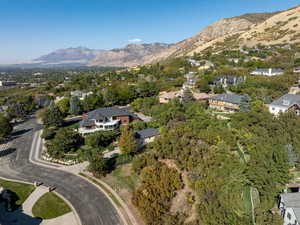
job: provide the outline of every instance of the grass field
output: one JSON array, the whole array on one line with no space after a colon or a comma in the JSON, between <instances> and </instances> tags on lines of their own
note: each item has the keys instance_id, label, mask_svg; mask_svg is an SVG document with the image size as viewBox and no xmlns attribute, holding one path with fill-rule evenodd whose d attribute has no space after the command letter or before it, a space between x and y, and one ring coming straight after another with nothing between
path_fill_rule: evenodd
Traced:
<instances>
[{"instance_id":1,"label":"grass field","mask_svg":"<svg viewBox=\"0 0 300 225\"><path fill-rule=\"evenodd\" d=\"M59 197L54 193L52 192L48 192L39 199L33 207L32 212L35 217L39 217L43 219L52 219L63 215L67 213L71 212L71 210L69 206Z\"/></svg>"},{"instance_id":2,"label":"grass field","mask_svg":"<svg viewBox=\"0 0 300 225\"><path fill-rule=\"evenodd\" d=\"M8 181L0 179L0 186L13 192L15 192L19 199L18 200L16 203L17 205L21 205L28 197L34 190L35 188L33 185L21 183Z\"/></svg>"}]
</instances>

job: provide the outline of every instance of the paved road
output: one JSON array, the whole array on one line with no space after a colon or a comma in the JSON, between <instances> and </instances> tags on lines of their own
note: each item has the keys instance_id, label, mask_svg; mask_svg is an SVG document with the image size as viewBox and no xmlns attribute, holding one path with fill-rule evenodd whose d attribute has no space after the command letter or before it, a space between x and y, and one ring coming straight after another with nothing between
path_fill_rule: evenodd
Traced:
<instances>
[{"instance_id":1,"label":"paved road","mask_svg":"<svg viewBox=\"0 0 300 225\"><path fill-rule=\"evenodd\" d=\"M59 170L39 166L29 162L29 156L31 147L34 137L34 133L42 128L36 123L35 119L31 119L18 126L15 139L12 146L17 151L9 151L8 155L0 157L0 176L7 178L21 180L29 182L42 181L45 185L56 186L56 191L63 196L73 205L79 216L83 225L123 225L117 211L107 197L95 186L75 175Z\"/></svg>"}]
</instances>

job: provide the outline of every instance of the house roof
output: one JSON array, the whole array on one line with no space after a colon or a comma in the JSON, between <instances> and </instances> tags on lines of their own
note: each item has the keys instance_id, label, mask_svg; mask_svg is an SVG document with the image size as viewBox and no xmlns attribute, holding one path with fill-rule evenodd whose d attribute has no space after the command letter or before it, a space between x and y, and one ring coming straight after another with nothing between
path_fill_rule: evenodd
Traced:
<instances>
[{"instance_id":1,"label":"house roof","mask_svg":"<svg viewBox=\"0 0 300 225\"><path fill-rule=\"evenodd\" d=\"M221 94L214 96L210 97L210 99L220 101L227 102L235 104L241 104L242 99L243 97L242 95L230 94Z\"/></svg>"},{"instance_id":2,"label":"house roof","mask_svg":"<svg viewBox=\"0 0 300 225\"><path fill-rule=\"evenodd\" d=\"M159 97L162 98L172 99L178 97L181 93L181 91L173 91L169 92L160 92Z\"/></svg>"},{"instance_id":3,"label":"house roof","mask_svg":"<svg viewBox=\"0 0 300 225\"><path fill-rule=\"evenodd\" d=\"M80 96L84 93L82 91L76 90L74 91L72 91L71 94L73 96Z\"/></svg>"},{"instance_id":4,"label":"house roof","mask_svg":"<svg viewBox=\"0 0 300 225\"><path fill-rule=\"evenodd\" d=\"M146 128L148 129L141 130L137 132L136 133L138 137L143 139L148 138L155 137L153 136L158 136L160 134L158 129L152 128Z\"/></svg>"},{"instance_id":5,"label":"house roof","mask_svg":"<svg viewBox=\"0 0 300 225\"><path fill-rule=\"evenodd\" d=\"M117 116L131 116L135 118L136 118L136 116L135 114L128 111L124 108L112 107L107 107L105 108L100 108L95 110L88 113L88 119L99 119L99 120L110 117Z\"/></svg>"},{"instance_id":6,"label":"house roof","mask_svg":"<svg viewBox=\"0 0 300 225\"><path fill-rule=\"evenodd\" d=\"M240 82L244 81L245 78L241 76L227 75L219 75L221 76L217 76L214 80L214 82L218 82L224 79L225 79L229 82L233 83L236 82Z\"/></svg>"},{"instance_id":7,"label":"house roof","mask_svg":"<svg viewBox=\"0 0 300 225\"><path fill-rule=\"evenodd\" d=\"M277 106L285 108L289 108L294 105L296 104L300 106L300 95L292 94L286 94L282 96L278 99L274 101L269 105L272 106Z\"/></svg>"},{"instance_id":8,"label":"house roof","mask_svg":"<svg viewBox=\"0 0 300 225\"><path fill-rule=\"evenodd\" d=\"M84 119L81 121L80 120L80 124L79 122L80 126L89 127L96 125L95 124L94 120Z\"/></svg>"},{"instance_id":9,"label":"house roof","mask_svg":"<svg viewBox=\"0 0 300 225\"><path fill-rule=\"evenodd\" d=\"M284 71L282 69L278 68L263 68L261 69L257 69L252 72L253 74L253 72L262 73L269 73L270 70L271 74L278 73L283 73Z\"/></svg>"},{"instance_id":10,"label":"house roof","mask_svg":"<svg viewBox=\"0 0 300 225\"><path fill-rule=\"evenodd\" d=\"M285 193L280 195L282 203L283 201L284 203L286 208L287 207L295 207L300 208L300 193L298 192L296 193Z\"/></svg>"},{"instance_id":11,"label":"house roof","mask_svg":"<svg viewBox=\"0 0 300 225\"><path fill-rule=\"evenodd\" d=\"M194 98L197 100L205 100L209 99L212 95L205 93L193 93Z\"/></svg>"}]
</instances>

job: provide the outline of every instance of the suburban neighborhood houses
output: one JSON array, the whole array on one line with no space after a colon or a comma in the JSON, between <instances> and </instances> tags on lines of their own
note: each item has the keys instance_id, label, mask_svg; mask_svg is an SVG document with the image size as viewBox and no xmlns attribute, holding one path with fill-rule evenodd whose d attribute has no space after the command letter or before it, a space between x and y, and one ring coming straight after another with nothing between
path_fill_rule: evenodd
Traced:
<instances>
[{"instance_id":1,"label":"suburban neighborhood houses","mask_svg":"<svg viewBox=\"0 0 300 225\"><path fill-rule=\"evenodd\" d=\"M3 39L15 27L10 24L27 24L26 14L34 15L37 19L35 30L40 24L40 32L34 32L34 36L41 40L33 42L35 47L25 53L17 49L21 45L12 43L4 43L7 47L16 46L9 54L0 59L0 225L300 225L300 5L295 7L290 0L282 1L238 1L179 1L117 1L65 2L61 0L47 2L47 7L43 7L43 1L34 4L29 1L16 7L7 7L5 3L0 5L1 9L20 10L24 13L6 11L1 16L13 18L20 16L18 23L3 23ZM38 47L43 52L58 42L63 34L63 42L58 46L74 45L78 40L91 47L97 44L99 48L73 47L58 49L20 64L1 64L14 58L10 53L18 50L20 54L36 55ZM172 43L183 28L186 34L197 23L212 20L211 15L227 17L205 27L200 32L177 43ZM32 32L21 32L25 35L16 35L10 41L32 39ZM106 38L113 45L127 42L126 46L109 49L101 40ZM155 42L147 43L142 40L153 40L158 31L165 33L159 36L165 43ZM45 34L50 37L42 39L46 27L52 31ZM63 27L71 32L54 32ZM293 8L284 10L281 5L288 5ZM247 13L258 8L259 13ZM242 15L230 15L238 10ZM48 20L53 22L52 26L43 22ZM174 32L169 32L172 26L176 28Z\"/></svg>"}]
</instances>

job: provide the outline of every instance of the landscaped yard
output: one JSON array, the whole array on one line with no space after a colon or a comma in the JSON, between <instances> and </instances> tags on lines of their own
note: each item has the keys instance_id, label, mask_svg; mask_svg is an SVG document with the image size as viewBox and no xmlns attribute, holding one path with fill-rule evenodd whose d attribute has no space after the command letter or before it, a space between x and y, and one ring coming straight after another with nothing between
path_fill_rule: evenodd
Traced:
<instances>
[{"instance_id":1,"label":"landscaped yard","mask_svg":"<svg viewBox=\"0 0 300 225\"><path fill-rule=\"evenodd\" d=\"M8 181L0 179L0 186L2 186L4 188L16 193L19 199L18 200L16 203L17 205L21 205L28 197L34 190L35 188L33 185L21 183Z\"/></svg>"},{"instance_id":2,"label":"landscaped yard","mask_svg":"<svg viewBox=\"0 0 300 225\"><path fill-rule=\"evenodd\" d=\"M39 199L33 207L32 212L35 217L39 217L43 219L52 219L63 215L67 213L71 212L71 210L69 206L59 197L54 193L52 192L48 192Z\"/></svg>"}]
</instances>

